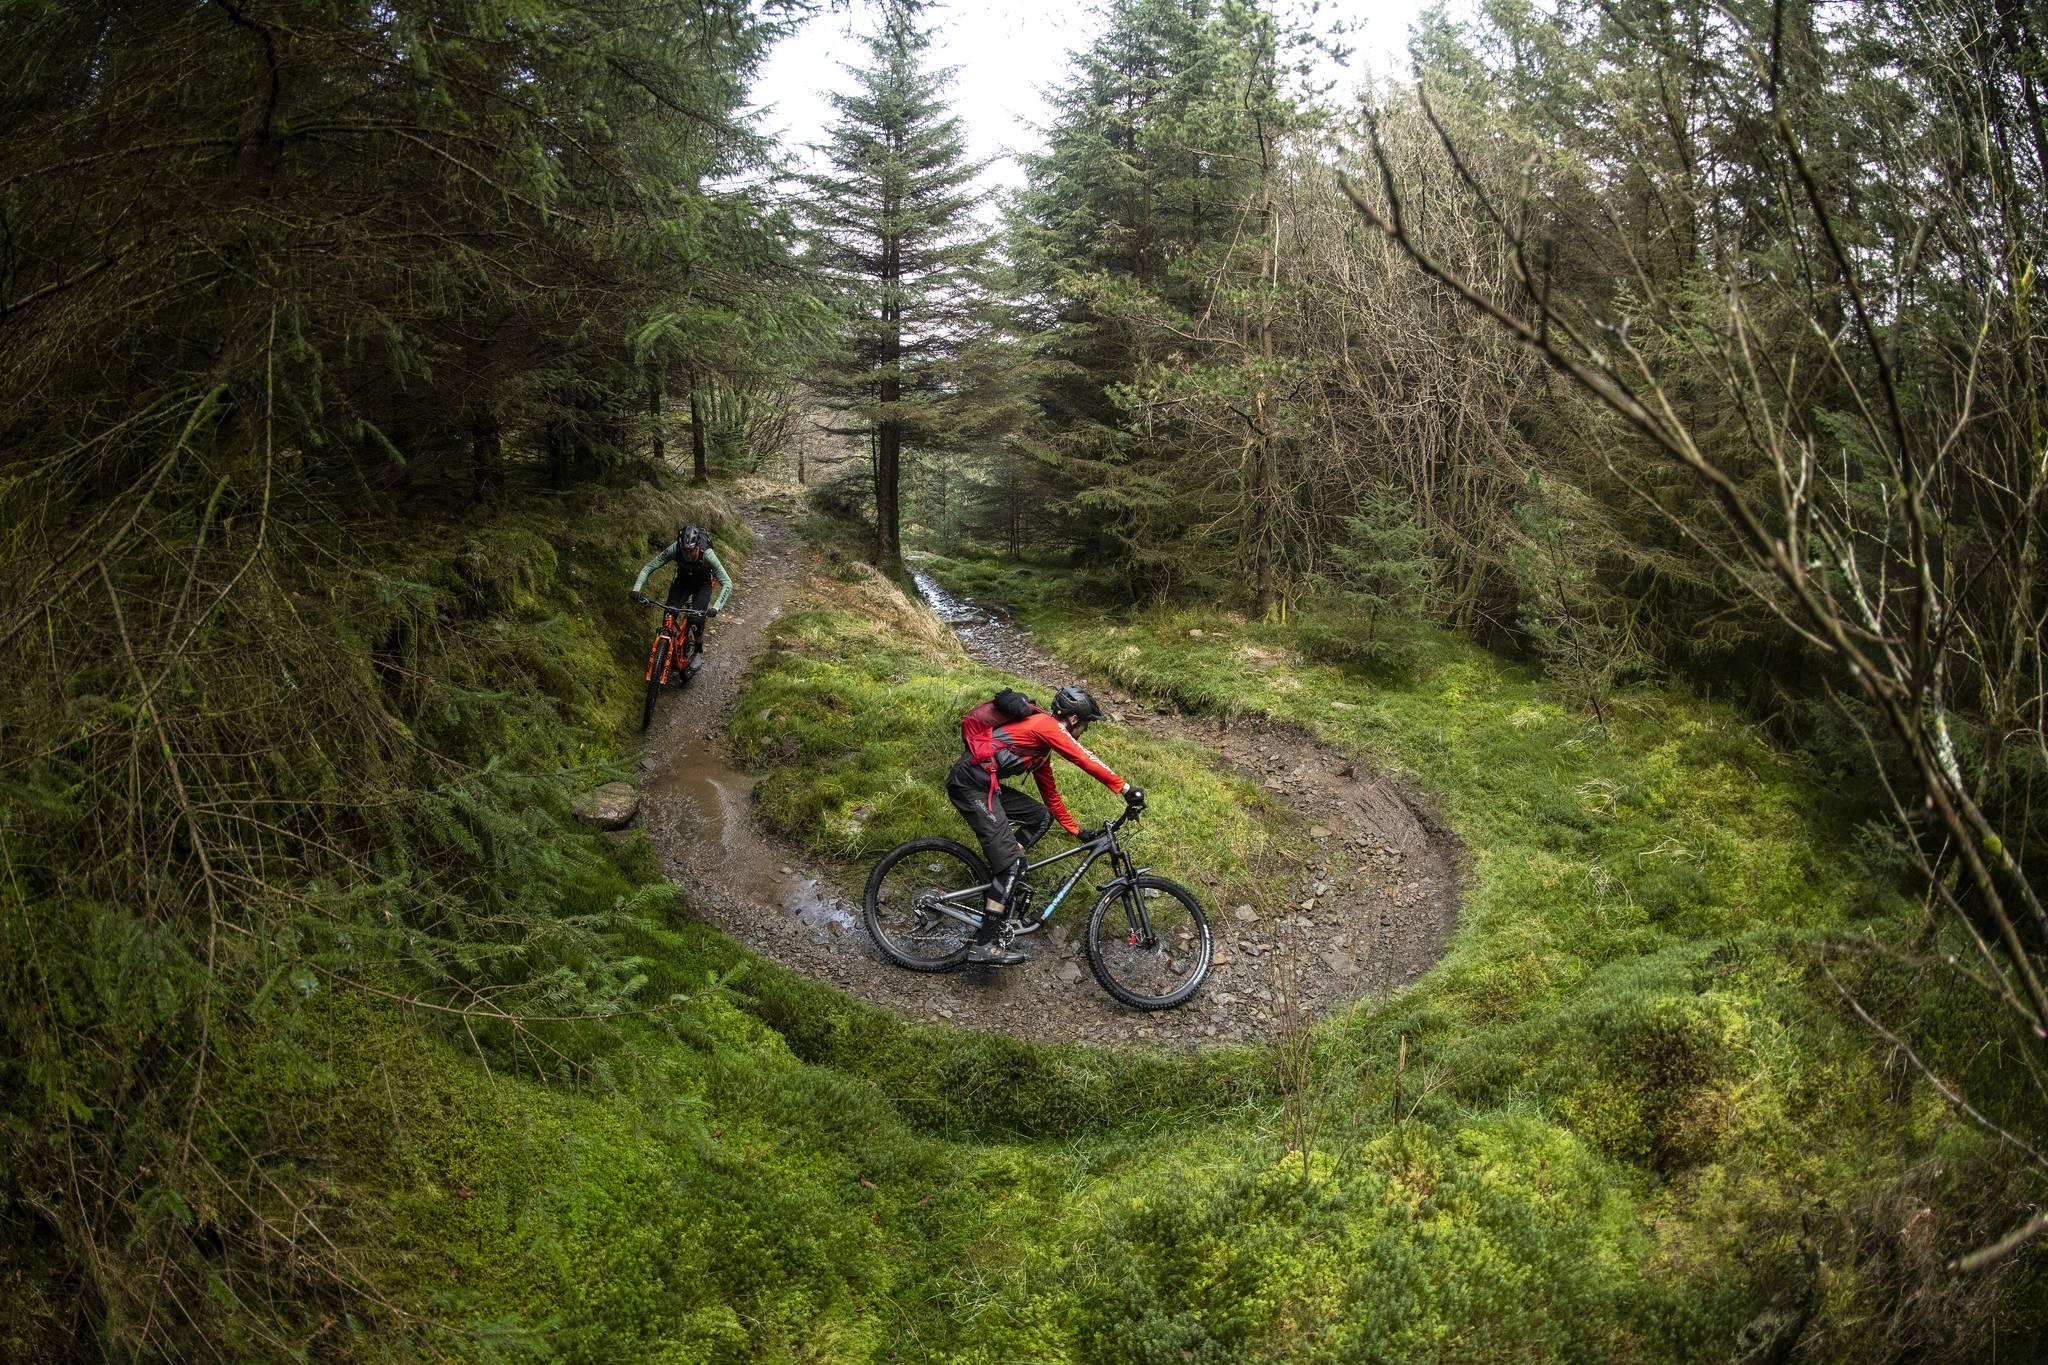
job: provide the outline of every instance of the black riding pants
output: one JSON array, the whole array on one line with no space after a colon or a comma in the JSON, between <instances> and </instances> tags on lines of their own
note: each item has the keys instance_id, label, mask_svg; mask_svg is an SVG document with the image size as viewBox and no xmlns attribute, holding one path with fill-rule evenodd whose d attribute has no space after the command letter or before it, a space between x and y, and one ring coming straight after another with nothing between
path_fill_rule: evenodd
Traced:
<instances>
[{"instance_id":1,"label":"black riding pants","mask_svg":"<svg viewBox=\"0 0 2048 1365\"><path fill-rule=\"evenodd\" d=\"M1048 807L1020 791L999 786L991 809L989 773L963 754L950 770L946 784L948 798L975 833L990 872L1000 888L1013 868L1020 876L1026 850L1044 836L1053 821ZM981 941L994 941L999 927L994 917L989 917L975 937Z\"/></svg>"},{"instance_id":2,"label":"black riding pants","mask_svg":"<svg viewBox=\"0 0 2048 1365\"><path fill-rule=\"evenodd\" d=\"M715 585L708 579L695 590L686 589L680 582L672 583L666 605L673 609L688 609L701 612L707 609ZM703 622L692 623L687 621L678 623L685 626L695 625L697 641L700 651L703 637ZM687 630L684 637L689 638Z\"/></svg>"}]
</instances>

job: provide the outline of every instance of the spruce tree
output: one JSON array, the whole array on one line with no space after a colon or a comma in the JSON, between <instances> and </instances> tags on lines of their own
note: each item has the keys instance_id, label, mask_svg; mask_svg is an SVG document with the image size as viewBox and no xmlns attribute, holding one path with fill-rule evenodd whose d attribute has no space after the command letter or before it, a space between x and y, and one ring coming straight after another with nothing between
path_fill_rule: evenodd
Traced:
<instances>
[{"instance_id":1,"label":"spruce tree","mask_svg":"<svg viewBox=\"0 0 2048 1365\"><path fill-rule=\"evenodd\" d=\"M1019 265L1040 305L1047 363L1039 387L1039 440L1077 496L1073 536L1086 548L1126 566L1131 577L1159 581L1171 575L1155 559L1156 546L1185 540L1188 512L1180 490L1151 473L1146 435L1132 431L1110 389L1130 379L1153 354L1173 347L1157 327L1120 325L1113 316L1123 303L1157 300L1178 311L1200 310L1178 268L1189 250L1230 229L1229 204L1239 193L1237 168L1185 134L1189 111L1212 82L1215 49L1203 41L1212 8L1203 0L1111 0L1100 37L1073 57L1065 82L1050 92L1054 113L1043 154L1026 159L1029 181L1011 237Z\"/></svg>"},{"instance_id":2,"label":"spruce tree","mask_svg":"<svg viewBox=\"0 0 2048 1365\"><path fill-rule=\"evenodd\" d=\"M974 227L972 182L982 167L968 160L958 120L941 97L951 73L925 67L930 35L918 22L920 6L907 0L888 0L854 92L832 96L839 117L824 148L832 169L808 178L815 198L810 210L824 269L837 286L850 322L850 339L829 386L871 434L876 512L875 564L892 574L901 568L900 495L904 453L943 436L953 423L954 391L947 372L976 331L977 265L988 251L988 239Z\"/></svg>"},{"instance_id":3,"label":"spruce tree","mask_svg":"<svg viewBox=\"0 0 2048 1365\"><path fill-rule=\"evenodd\" d=\"M1281 237L1286 164L1315 115L1299 93L1302 50L1313 40L1263 0L1170 4L1157 0L1119 0L1103 39L1077 57L1043 156L1033 161L1024 249L1061 314L1053 345L1063 360L1044 391L1045 418L1101 538L1114 539L1135 586L1190 585L1244 595L1246 608L1264 617L1296 594L1289 569L1330 513L1296 496L1328 449L1324 424L1302 401L1316 392L1284 335L1286 299L1297 287Z\"/></svg>"}]
</instances>

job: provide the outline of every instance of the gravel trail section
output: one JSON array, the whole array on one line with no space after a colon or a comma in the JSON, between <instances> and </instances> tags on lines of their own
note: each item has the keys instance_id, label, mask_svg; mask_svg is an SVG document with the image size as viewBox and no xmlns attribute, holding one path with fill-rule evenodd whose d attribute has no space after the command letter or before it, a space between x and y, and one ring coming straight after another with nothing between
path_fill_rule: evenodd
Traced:
<instances>
[{"instance_id":1,"label":"gravel trail section","mask_svg":"<svg viewBox=\"0 0 2048 1365\"><path fill-rule=\"evenodd\" d=\"M1312 853L1294 873L1283 915L1216 903L1213 888L1197 885L1217 936L1217 963L1197 995L1179 1009L1149 1014L1119 1005L1092 978L1078 939L1086 905L1068 906L1024 946L1034 957L1024 966L922 974L896 969L873 948L860 922L858 895L868 867L825 864L783 846L758 828L750 799L755 778L734 769L722 738L748 671L805 565L790 528L769 514L753 516L761 540L707 641L704 669L688 687L662 697L642 765L642 820L664 868L702 919L764 956L901 1015L1037 1040L1192 1046L1272 1038L1363 995L1380 998L1412 981L1442 954L1456 922L1458 845L1413 795L1291 727L1183 716L1140 704L1121 691L1078 677L1033 645L1021 630L955 598L920 572L919 589L976 660L1028 677L1045 691L1070 680L1090 687L1121 726L1201 743L1295 810ZM1174 875L1167 852L1139 844L1139 862L1154 852L1163 875ZM932 831L973 844L965 827Z\"/></svg>"}]
</instances>

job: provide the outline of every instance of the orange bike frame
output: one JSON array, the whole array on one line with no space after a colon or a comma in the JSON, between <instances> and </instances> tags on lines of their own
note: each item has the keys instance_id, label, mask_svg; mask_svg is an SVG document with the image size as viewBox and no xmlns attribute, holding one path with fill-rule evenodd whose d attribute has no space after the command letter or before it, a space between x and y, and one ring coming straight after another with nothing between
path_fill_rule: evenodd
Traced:
<instances>
[{"instance_id":1,"label":"orange bike frame","mask_svg":"<svg viewBox=\"0 0 2048 1365\"><path fill-rule=\"evenodd\" d=\"M650 649L645 677L649 681L655 681L655 662L661 640L665 636L671 640L671 649L663 661L660 682L666 684L669 672L674 663L676 651L682 647L683 632L678 625L678 619L672 612L664 611L662 623L650 645Z\"/></svg>"}]
</instances>

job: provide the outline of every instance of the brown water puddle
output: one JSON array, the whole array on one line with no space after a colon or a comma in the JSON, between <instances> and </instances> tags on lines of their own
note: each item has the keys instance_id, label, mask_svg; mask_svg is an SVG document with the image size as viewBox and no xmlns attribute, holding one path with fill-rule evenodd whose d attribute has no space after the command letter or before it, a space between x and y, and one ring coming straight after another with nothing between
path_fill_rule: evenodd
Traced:
<instances>
[{"instance_id":1,"label":"brown water puddle","mask_svg":"<svg viewBox=\"0 0 2048 1365\"><path fill-rule=\"evenodd\" d=\"M675 812L687 833L688 854L667 869L688 894L707 882L719 890L744 892L756 905L782 911L810 930L851 934L861 928L855 911L838 900L817 876L805 876L756 835L747 808L757 778L731 769L713 738L696 734L676 737L646 778L645 791L658 805ZM708 859L716 864L699 872L688 864Z\"/></svg>"}]
</instances>

